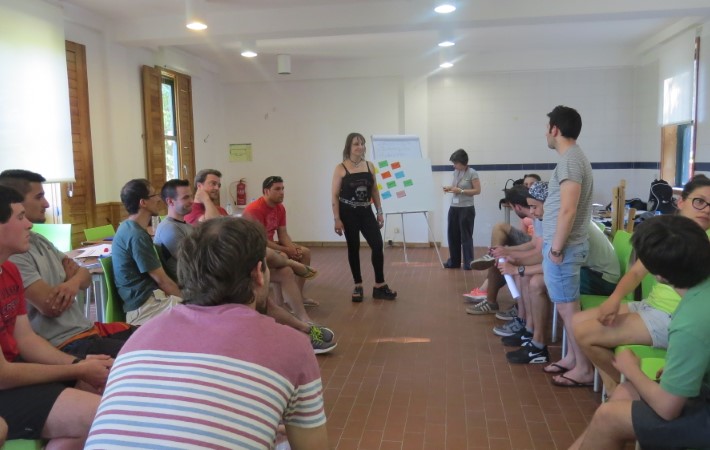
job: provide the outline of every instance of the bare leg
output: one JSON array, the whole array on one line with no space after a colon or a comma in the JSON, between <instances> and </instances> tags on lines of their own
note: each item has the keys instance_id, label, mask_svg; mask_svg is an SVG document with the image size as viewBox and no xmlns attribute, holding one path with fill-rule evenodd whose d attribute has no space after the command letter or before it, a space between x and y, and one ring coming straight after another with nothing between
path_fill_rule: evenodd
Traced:
<instances>
[{"instance_id":1,"label":"bare leg","mask_svg":"<svg viewBox=\"0 0 710 450\"><path fill-rule=\"evenodd\" d=\"M572 324L572 319L575 313L579 311L580 306L578 301L563 303L557 303L556 306L565 327L568 345L568 350L567 354L558 364L572 369L565 374L565 377L580 383L591 383L593 380L593 368L590 362L587 358L581 351L574 336L574 332ZM569 382L559 375L554 378L557 383L567 383Z\"/></svg>"},{"instance_id":2,"label":"bare leg","mask_svg":"<svg viewBox=\"0 0 710 450\"><path fill-rule=\"evenodd\" d=\"M534 319L532 312L529 289L530 277L526 277L519 277L520 285L521 297L518 302L518 317L526 322L526 328L533 329L534 325Z\"/></svg>"},{"instance_id":3,"label":"bare leg","mask_svg":"<svg viewBox=\"0 0 710 450\"><path fill-rule=\"evenodd\" d=\"M533 340L538 343L545 344L546 323L550 302L548 297L543 275L537 274L530 277L528 290L529 290L531 315L534 326L533 333Z\"/></svg>"},{"instance_id":4,"label":"bare leg","mask_svg":"<svg viewBox=\"0 0 710 450\"><path fill-rule=\"evenodd\" d=\"M49 415L42 431L42 437L49 440L46 449L51 450L64 450L83 449L92 423L100 401L100 396L71 388L63 391L57 399Z\"/></svg>"},{"instance_id":5,"label":"bare leg","mask_svg":"<svg viewBox=\"0 0 710 450\"><path fill-rule=\"evenodd\" d=\"M502 287L504 283L504 278L500 273L497 267L493 267L488 269L487 280L488 284L487 295L487 301L492 304L497 304L497 296L499 291Z\"/></svg>"},{"instance_id":6,"label":"bare leg","mask_svg":"<svg viewBox=\"0 0 710 450\"><path fill-rule=\"evenodd\" d=\"M267 299L267 315L273 318L277 323L291 327L302 332L307 333L310 331L310 325L296 317L277 304L270 295Z\"/></svg>"},{"instance_id":7,"label":"bare leg","mask_svg":"<svg viewBox=\"0 0 710 450\"><path fill-rule=\"evenodd\" d=\"M614 396L607 402L601 405L595 413L588 427L585 431L570 448L570 450L585 449L623 449L626 443L635 439L631 414L631 407L632 401L638 399L638 394L629 383L624 383L617 390Z\"/></svg>"},{"instance_id":8,"label":"bare leg","mask_svg":"<svg viewBox=\"0 0 710 450\"><path fill-rule=\"evenodd\" d=\"M290 269L291 268L284 267L271 270L271 281L279 284L285 301L290 306L296 317L305 322L312 322L312 319L308 315L303 304L303 298L295 279L295 276Z\"/></svg>"},{"instance_id":9,"label":"bare leg","mask_svg":"<svg viewBox=\"0 0 710 450\"><path fill-rule=\"evenodd\" d=\"M8 427L6 422L0 417L0 447L4 444L7 438L8 431Z\"/></svg>"},{"instance_id":10,"label":"bare leg","mask_svg":"<svg viewBox=\"0 0 710 450\"><path fill-rule=\"evenodd\" d=\"M626 305L622 305L612 325L604 326L597 319L597 308L575 314L573 321L573 326L575 333L575 337L581 350L599 370L609 394L613 393L621 375L613 366L612 361L614 354L614 348L620 345L631 344L652 345L652 338L645 324L639 315L635 313L629 313Z\"/></svg>"}]
</instances>

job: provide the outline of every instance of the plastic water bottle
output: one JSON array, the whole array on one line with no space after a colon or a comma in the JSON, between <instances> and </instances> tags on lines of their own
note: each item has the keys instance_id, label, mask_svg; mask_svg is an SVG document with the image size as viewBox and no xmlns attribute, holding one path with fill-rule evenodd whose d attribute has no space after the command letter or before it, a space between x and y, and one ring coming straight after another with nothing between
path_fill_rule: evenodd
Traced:
<instances>
[{"instance_id":1,"label":"plastic water bottle","mask_svg":"<svg viewBox=\"0 0 710 450\"><path fill-rule=\"evenodd\" d=\"M509 274L505 274L504 277L512 297L516 300L520 298L520 294L517 286L513 277ZM499 263L502 264L506 262L506 258L499 258Z\"/></svg>"}]
</instances>

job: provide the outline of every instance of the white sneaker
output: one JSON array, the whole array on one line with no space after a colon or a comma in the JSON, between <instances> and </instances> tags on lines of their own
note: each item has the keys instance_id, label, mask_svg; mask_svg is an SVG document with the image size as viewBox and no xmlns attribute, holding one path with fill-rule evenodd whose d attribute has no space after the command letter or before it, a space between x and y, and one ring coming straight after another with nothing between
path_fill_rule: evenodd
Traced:
<instances>
[{"instance_id":1,"label":"white sneaker","mask_svg":"<svg viewBox=\"0 0 710 450\"><path fill-rule=\"evenodd\" d=\"M487 254L474 260L470 263L470 268L474 270L486 270L494 266L497 260L492 256Z\"/></svg>"}]
</instances>

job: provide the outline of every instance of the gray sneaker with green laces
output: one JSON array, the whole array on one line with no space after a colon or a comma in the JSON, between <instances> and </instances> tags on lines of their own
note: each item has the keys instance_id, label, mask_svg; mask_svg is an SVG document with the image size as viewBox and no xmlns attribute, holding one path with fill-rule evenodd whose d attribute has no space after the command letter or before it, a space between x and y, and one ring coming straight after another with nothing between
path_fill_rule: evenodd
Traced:
<instances>
[{"instance_id":1,"label":"gray sneaker with green laces","mask_svg":"<svg viewBox=\"0 0 710 450\"><path fill-rule=\"evenodd\" d=\"M337 343L333 342L334 333L328 328L315 325L312 325L308 333L310 338L313 350L315 354L323 354L332 351L337 345Z\"/></svg>"}]
</instances>

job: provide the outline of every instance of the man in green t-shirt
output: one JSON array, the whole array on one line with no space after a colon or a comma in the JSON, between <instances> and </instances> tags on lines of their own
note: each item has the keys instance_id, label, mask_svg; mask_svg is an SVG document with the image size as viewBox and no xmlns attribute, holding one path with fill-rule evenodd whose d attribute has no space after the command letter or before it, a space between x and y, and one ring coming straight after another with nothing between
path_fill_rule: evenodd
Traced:
<instances>
[{"instance_id":1,"label":"man in green t-shirt","mask_svg":"<svg viewBox=\"0 0 710 450\"><path fill-rule=\"evenodd\" d=\"M643 265L662 282L672 285L682 298L669 326L669 344L664 368L659 384L647 377L639 366L639 361L630 350L624 350L615 357L614 366L628 380L616 389L610 400L598 408L588 428L570 448L575 449L622 449L627 441L637 440L643 448L710 448L710 410L707 405L710 400L710 329L707 325L707 319L710 315L710 253L710 241L702 228L692 220L681 216L663 216L653 218L642 224L632 238L632 245Z\"/></svg>"}]
</instances>

